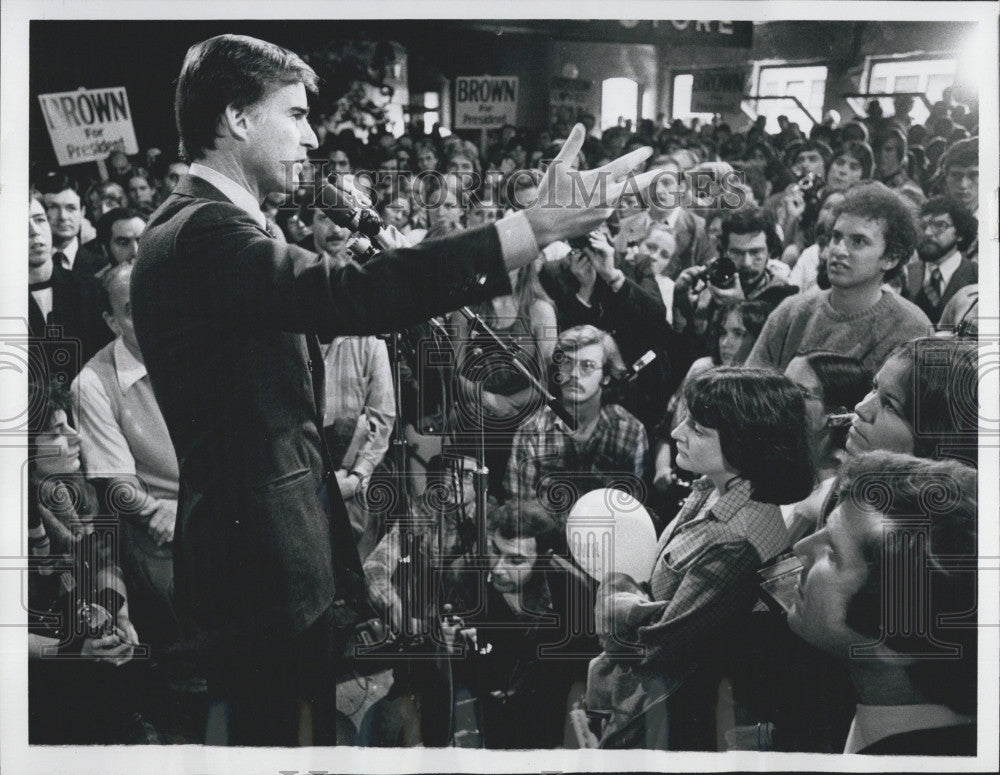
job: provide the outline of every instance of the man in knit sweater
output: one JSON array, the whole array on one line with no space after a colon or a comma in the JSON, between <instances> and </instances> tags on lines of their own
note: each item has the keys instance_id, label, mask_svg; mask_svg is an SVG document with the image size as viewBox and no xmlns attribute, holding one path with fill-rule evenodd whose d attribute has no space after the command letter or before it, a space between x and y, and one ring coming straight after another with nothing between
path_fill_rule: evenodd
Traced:
<instances>
[{"instance_id":1,"label":"man in knit sweater","mask_svg":"<svg viewBox=\"0 0 1000 775\"><path fill-rule=\"evenodd\" d=\"M747 365L771 367L782 371L795 356L816 350L828 350L859 358L869 370L876 371L896 346L911 339L929 334L932 328L927 316L917 306L882 286L900 272L914 250L918 234L912 207L902 196L879 183L871 182L854 187L847 194L839 209L833 229L827 268L831 289L821 292L795 295L783 301L769 317L747 361Z\"/></svg>"}]
</instances>

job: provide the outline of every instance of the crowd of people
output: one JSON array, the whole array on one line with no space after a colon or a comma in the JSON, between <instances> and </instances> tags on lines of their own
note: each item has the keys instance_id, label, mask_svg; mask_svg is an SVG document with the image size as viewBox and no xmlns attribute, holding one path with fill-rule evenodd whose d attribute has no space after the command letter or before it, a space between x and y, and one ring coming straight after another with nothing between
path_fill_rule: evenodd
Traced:
<instances>
[{"instance_id":1,"label":"crowd of people","mask_svg":"<svg viewBox=\"0 0 1000 775\"><path fill-rule=\"evenodd\" d=\"M593 115L577 116L588 132L574 166L592 170L636 147L653 147L644 171L657 173L649 190L627 191L605 225L581 239L554 242L509 277L509 293L387 336L336 336L309 355L310 372L326 380L323 434L358 549L375 615L369 634L375 657L347 660L338 684L338 740L363 746L448 745L512 748L602 747L716 751L727 747L824 752L975 754L976 735L975 579L955 557L976 557L978 116L946 93L923 124L912 123L905 97L888 118L873 101L866 116L843 123L833 112L807 133L781 116L779 134L767 133L763 117L742 130L721 122L626 122L597 133ZM28 517L31 626L30 730L32 743L215 742L200 661L203 643L184 632L173 603L174 534L181 475L197 480L199 460L178 460L132 322L130 280L146 223L188 173L189 165L153 147L135 159L116 151L106 161L108 180L78 180L60 171L36 171L29 213L29 323L44 366L32 379ZM269 194L259 208L271 237L309 249L343 269L365 263L371 254L315 195L327 173L353 176L401 247L499 221L536 201L540 182L572 128L565 122L537 131L504 126L485 147L439 130L358 136L321 123L313 127L319 146L288 195ZM645 504L659 537L649 578L613 573L596 584L583 573L566 546L566 519L578 497L597 488L623 489ZM758 570L796 558L798 588L781 614L760 604ZM204 712L195 729L179 730L168 710L183 702ZM925 597L906 589L915 562L934 576ZM559 417L532 384L545 384L575 422ZM245 368L268 373L273 367L264 351L247 353ZM182 353L187 373L204 374L209 365ZM718 714L720 693L729 693L730 721ZM207 306L194 275L182 281ZM882 606L888 584L898 596Z\"/></svg>"}]
</instances>

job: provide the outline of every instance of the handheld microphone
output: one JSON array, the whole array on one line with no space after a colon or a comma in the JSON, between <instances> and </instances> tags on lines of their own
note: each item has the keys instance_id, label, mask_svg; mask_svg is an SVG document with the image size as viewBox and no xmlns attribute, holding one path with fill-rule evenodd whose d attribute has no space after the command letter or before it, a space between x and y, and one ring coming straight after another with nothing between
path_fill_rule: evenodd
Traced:
<instances>
[{"instance_id":1,"label":"handheld microphone","mask_svg":"<svg viewBox=\"0 0 1000 775\"><path fill-rule=\"evenodd\" d=\"M348 242L348 247L359 261L363 262L382 250L390 249L398 245L393 233L387 230L381 218L373 208L356 206L349 201L344 191L336 186L336 173L332 173L328 178L328 185L323 189L321 210L338 226L355 232L355 236Z\"/></svg>"}]
</instances>

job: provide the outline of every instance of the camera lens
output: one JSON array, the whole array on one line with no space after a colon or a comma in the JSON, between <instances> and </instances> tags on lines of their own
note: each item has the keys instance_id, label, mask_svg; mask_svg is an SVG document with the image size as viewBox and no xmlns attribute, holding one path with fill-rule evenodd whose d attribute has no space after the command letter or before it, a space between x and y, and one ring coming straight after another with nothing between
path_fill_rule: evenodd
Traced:
<instances>
[{"instance_id":1,"label":"camera lens","mask_svg":"<svg viewBox=\"0 0 1000 775\"><path fill-rule=\"evenodd\" d=\"M729 288L734 285L737 269L736 265L732 260L725 256L720 256L708 264L705 277L709 283L719 288Z\"/></svg>"}]
</instances>

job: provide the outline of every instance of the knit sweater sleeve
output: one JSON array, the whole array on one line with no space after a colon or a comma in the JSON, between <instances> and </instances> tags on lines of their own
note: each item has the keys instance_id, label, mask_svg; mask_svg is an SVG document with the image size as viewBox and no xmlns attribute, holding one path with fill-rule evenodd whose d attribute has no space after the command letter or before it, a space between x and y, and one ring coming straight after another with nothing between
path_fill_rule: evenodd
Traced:
<instances>
[{"instance_id":1,"label":"knit sweater sleeve","mask_svg":"<svg viewBox=\"0 0 1000 775\"><path fill-rule=\"evenodd\" d=\"M780 364L785 345L789 332L791 315L796 297L792 296L782 301L780 305L770 313L746 361L746 365L768 368L781 368Z\"/></svg>"}]
</instances>

